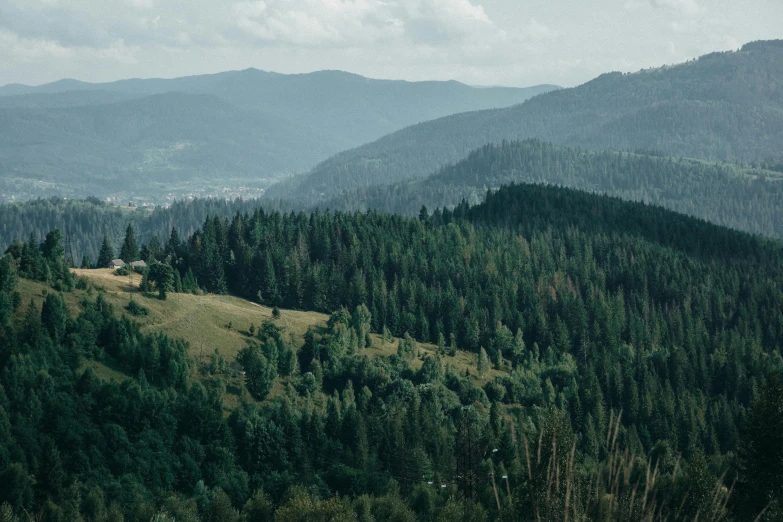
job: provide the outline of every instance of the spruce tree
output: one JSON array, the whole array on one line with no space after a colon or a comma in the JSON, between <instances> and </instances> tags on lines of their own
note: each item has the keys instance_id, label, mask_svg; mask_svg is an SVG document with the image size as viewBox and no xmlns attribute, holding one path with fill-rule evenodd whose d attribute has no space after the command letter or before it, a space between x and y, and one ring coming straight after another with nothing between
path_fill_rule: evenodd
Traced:
<instances>
[{"instance_id":1,"label":"spruce tree","mask_svg":"<svg viewBox=\"0 0 783 522\"><path fill-rule=\"evenodd\" d=\"M102 244L97 261L96 266L98 268L107 268L114 257L114 252L112 247L107 237L104 236Z\"/></svg>"},{"instance_id":2,"label":"spruce tree","mask_svg":"<svg viewBox=\"0 0 783 522\"><path fill-rule=\"evenodd\" d=\"M54 341L61 342L65 334L66 324L68 317L68 312L63 298L57 293L49 292L42 307L41 316L41 321L43 328L45 328L49 335Z\"/></svg>"},{"instance_id":3,"label":"spruce tree","mask_svg":"<svg viewBox=\"0 0 783 522\"><path fill-rule=\"evenodd\" d=\"M139 259L139 250L135 236L135 231L130 223L126 229L126 233L124 241L120 251L120 257L126 264Z\"/></svg>"},{"instance_id":4,"label":"spruce tree","mask_svg":"<svg viewBox=\"0 0 783 522\"><path fill-rule=\"evenodd\" d=\"M759 396L751 407L746 433L740 452L741 461L740 478L742 482L740 506L750 520L766 508L776 511L783 508L783 380L778 372L767 377Z\"/></svg>"},{"instance_id":5,"label":"spruce tree","mask_svg":"<svg viewBox=\"0 0 783 522\"><path fill-rule=\"evenodd\" d=\"M182 292L196 294L198 293L198 285L195 277L191 268L188 269L182 282Z\"/></svg>"},{"instance_id":6,"label":"spruce tree","mask_svg":"<svg viewBox=\"0 0 783 522\"><path fill-rule=\"evenodd\" d=\"M490 362L487 354L485 349L481 346L478 356L477 369L479 376L483 376L490 368Z\"/></svg>"},{"instance_id":7,"label":"spruce tree","mask_svg":"<svg viewBox=\"0 0 783 522\"><path fill-rule=\"evenodd\" d=\"M159 239L157 235L153 235L147 247L150 258L147 262L158 260L162 257L162 247Z\"/></svg>"}]
</instances>

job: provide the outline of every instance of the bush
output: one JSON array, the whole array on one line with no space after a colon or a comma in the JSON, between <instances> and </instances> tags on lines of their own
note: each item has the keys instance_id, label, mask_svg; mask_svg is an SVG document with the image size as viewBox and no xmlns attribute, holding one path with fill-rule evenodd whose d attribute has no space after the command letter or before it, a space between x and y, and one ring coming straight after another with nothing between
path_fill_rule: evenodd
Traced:
<instances>
[{"instance_id":1,"label":"bush","mask_svg":"<svg viewBox=\"0 0 783 522\"><path fill-rule=\"evenodd\" d=\"M141 305L134 301L130 301L125 308L131 315L138 316L147 316L149 312L148 308Z\"/></svg>"}]
</instances>

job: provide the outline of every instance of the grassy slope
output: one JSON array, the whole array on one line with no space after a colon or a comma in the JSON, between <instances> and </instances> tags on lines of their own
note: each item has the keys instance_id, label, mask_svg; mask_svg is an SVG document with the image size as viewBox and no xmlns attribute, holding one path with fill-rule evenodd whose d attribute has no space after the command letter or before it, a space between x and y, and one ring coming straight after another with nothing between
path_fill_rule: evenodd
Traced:
<instances>
[{"instance_id":1,"label":"grassy slope","mask_svg":"<svg viewBox=\"0 0 783 522\"><path fill-rule=\"evenodd\" d=\"M251 325L258 326L272 318L272 309L233 296L176 294L172 292L165 301L143 296L137 289L142 277L135 273L131 283L128 277L115 276L112 269L83 270L77 268L74 273L89 280L97 290L77 290L63 294L71 314L75 318L80 310L80 302L86 298L94 299L100 291L108 303L113 304L117 313L128 313L123 309L130 299L129 288L135 300L150 310L148 316L133 318L142 325L142 331L146 333L161 332L169 336L183 339L189 343L191 359L207 362L216 348L228 362L233 362L249 338L248 330ZM325 326L328 316L320 313L281 309L281 317L276 322L300 344L309 328ZM444 356L444 363L453 365L463 373L468 369L481 384L503 373L493 369L480 379L476 376L477 357L475 353L458 351L455 357ZM23 304L17 320L22 322L26 304L32 299L40 309L48 289L45 284L20 279L19 286ZM130 377L109 362L87 361L83 365L92 367L99 377L121 381ZM236 406L242 397L249 399L247 392L243 393L238 379L225 377L226 391L224 402L229 411ZM363 352L372 357L388 356L396 353L399 338L384 344L380 336L373 335L373 344ZM435 354L435 345L419 343L420 358L412 362L411 366L416 369L421 368L423 356ZM273 396L282 390L283 382L279 382L272 392Z\"/></svg>"}]
</instances>

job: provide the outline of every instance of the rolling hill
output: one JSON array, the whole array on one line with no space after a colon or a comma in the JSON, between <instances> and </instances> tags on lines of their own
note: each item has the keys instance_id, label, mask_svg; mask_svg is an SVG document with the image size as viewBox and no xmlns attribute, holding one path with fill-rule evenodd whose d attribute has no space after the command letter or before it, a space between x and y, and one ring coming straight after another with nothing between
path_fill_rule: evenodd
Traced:
<instances>
[{"instance_id":1,"label":"rolling hill","mask_svg":"<svg viewBox=\"0 0 783 522\"><path fill-rule=\"evenodd\" d=\"M608 73L578 87L550 92L509 108L457 114L406 128L368 144L339 154L318 165L309 173L281 183L267 193L273 197L293 197L310 201L321 201L349 189L397 181L423 178L445 165L460 160L472 150L488 143L511 139L537 138L555 143L596 149L643 150L704 159L752 162L781 157L783 141L783 40L749 43L736 52L714 53L686 63L628 74Z\"/></svg>"},{"instance_id":2,"label":"rolling hill","mask_svg":"<svg viewBox=\"0 0 783 522\"><path fill-rule=\"evenodd\" d=\"M355 189L322 203L321 207L346 211L371 209L409 215L417 215L423 205L430 209L455 206L464 199L474 204L482 201L488 191L509 183L539 183L566 186L601 194L609 194L623 199L650 203L736 229L777 238L783 237L783 172L736 164L657 155L569 148L534 140L487 145L471 152L467 158L424 179Z\"/></svg>"},{"instance_id":3,"label":"rolling hill","mask_svg":"<svg viewBox=\"0 0 783 522\"><path fill-rule=\"evenodd\" d=\"M63 194L74 196L121 194L122 199L135 194L154 199L171 191L183 196L205 188L214 196L214 185L263 188L278 176L306 170L332 154L378 138L404 126L458 112L513 105L556 87L506 88L476 88L455 82L414 82L375 80L334 70L291 76L250 69L242 71L171 79L128 80L99 84L65 80L37 87L14 85L0 87L0 197L7 199Z\"/></svg>"}]
</instances>

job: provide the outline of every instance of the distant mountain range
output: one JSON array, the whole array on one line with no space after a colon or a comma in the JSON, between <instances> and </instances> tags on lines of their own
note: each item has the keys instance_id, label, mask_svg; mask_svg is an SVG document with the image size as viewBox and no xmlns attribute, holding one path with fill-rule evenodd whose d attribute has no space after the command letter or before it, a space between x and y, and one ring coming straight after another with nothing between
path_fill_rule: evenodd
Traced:
<instances>
[{"instance_id":1,"label":"distant mountain range","mask_svg":"<svg viewBox=\"0 0 783 522\"><path fill-rule=\"evenodd\" d=\"M704 159L752 162L783 157L783 40L749 43L736 52L713 53L687 63L629 74L608 73L578 87L550 92L509 108L472 112L453 115L405 128L371 143L339 154L320 164L309 173L282 182L267 192L269 196L317 202L328 200L344 191L382 183L425 178L442 166L462 159L472 150L488 143L511 139L537 138L561 144L597 149L638 150Z\"/></svg>"},{"instance_id":2,"label":"distant mountain range","mask_svg":"<svg viewBox=\"0 0 783 522\"><path fill-rule=\"evenodd\" d=\"M370 79L338 71L288 75L252 70L171 79L125 80L97 85L68 79L36 87L9 85L0 88L0 198L37 196L54 194L102 196L117 193L153 197L175 190L180 194L218 186L266 186L278 175L306 170L328 156L412 124L458 112L513 105L557 87L541 86L526 88L475 88L456 82L412 82Z\"/></svg>"}]
</instances>

